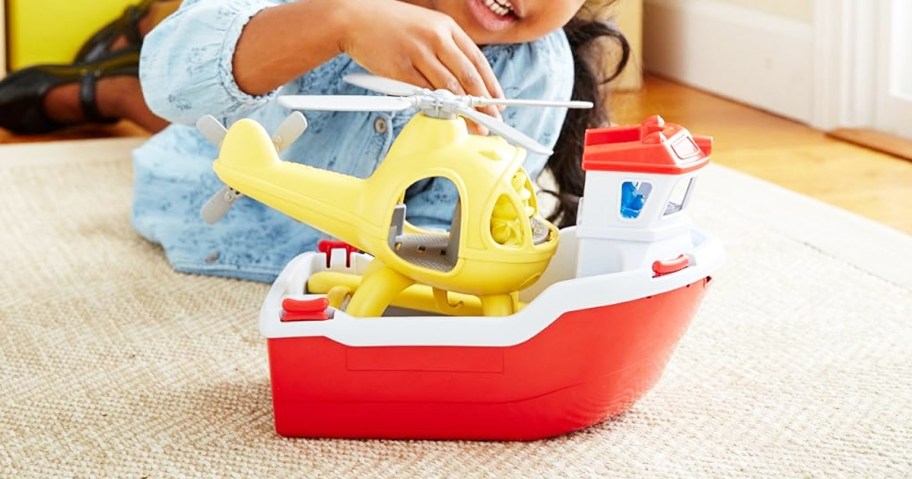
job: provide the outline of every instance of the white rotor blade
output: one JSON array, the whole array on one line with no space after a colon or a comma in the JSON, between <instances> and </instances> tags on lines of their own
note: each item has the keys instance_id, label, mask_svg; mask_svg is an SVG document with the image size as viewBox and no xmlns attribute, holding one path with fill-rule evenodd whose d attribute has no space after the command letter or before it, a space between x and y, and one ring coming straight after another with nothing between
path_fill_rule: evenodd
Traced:
<instances>
[{"instance_id":1,"label":"white rotor blade","mask_svg":"<svg viewBox=\"0 0 912 479\"><path fill-rule=\"evenodd\" d=\"M525 134L509 125L486 114L477 111L469 107L460 107L457 112L481 125L486 127L492 132L502 137L509 142L522 147L529 151L547 155L553 154L552 150L539 143Z\"/></svg>"},{"instance_id":2,"label":"white rotor blade","mask_svg":"<svg viewBox=\"0 0 912 479\"><path fill-rule=\"evenodd\" d=\"M280 125L272 136L272 141L276 147L277 151L281 152L287 148L296 140L301 136L306 129L308 125L306 118L300 111L295 111L286 118Z\"/></svg>"},{"instance_id":3,"label":"white rotor blade","mask_svg":"<svg viewBox=\"0 0 912 479\"><path fill-rule=\"evenodd\" d=\"M225 185L204 204L200 211L201 216L207 224L213 224L219 221L226 214L233 205L237 199L241 197L241 193Z\"/></svg>"},{"instance_id":4,"label":"white rotor blade","mask_svg":"<svg viewBox=\"0 0 912 479\"><path fill-rule=\"evenodd\" d=\"M381 96L339 95L331 95L325 96L317 95L311 96L305 95L297 96L281 96L278 102L283 106L290 109L301 110L346 111L398 111L407 109L413 106L413 100L404 98Z\"/></svg>"},{"instance_id":5,"label":"white rotor blade","mask_svg":"<svg viewBox=\"0 0 912 479\"><path fill-rule=\"evenodd\" d=\"M495 99L479 97L469 97L469 106L493 105L516 106L543 107L559 107L588 109L594 106L592 102L584 101L562 101L540 100L516 99Z\"/></svg>"},{"instance_id":6,"label":"white rotor blade","mask_svg":"<svg viewBox=\"0 0 912 479\"><path fill-rule=\"evenodd\" d=\"M196 127L206 138L216 146L220 146L221 143L227 131L225 127L212 115L205 115L196 122Z\"/></svg>"},{"instance_id":7,"label":"white rotor blade","mask_svg":"<svg viewBox=\"0 0 912 479\"><path fill-rule=\"evenodd\" d=\"M362 73L355 73L343 77L344 81L355 86L392 96L410 96L422 91L422 88L408 83L383 77Z\"/></svg>"}]
</instances>

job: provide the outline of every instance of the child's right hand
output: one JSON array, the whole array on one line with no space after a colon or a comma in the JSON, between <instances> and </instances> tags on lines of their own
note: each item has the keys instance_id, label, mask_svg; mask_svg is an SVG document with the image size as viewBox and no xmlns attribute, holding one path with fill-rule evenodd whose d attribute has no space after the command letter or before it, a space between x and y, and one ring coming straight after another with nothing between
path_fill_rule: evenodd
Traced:
<instances>
[{"instance_id":1,"label":"child's right hand","mask_svg":"<svg viewBox=\"0 0 912 479\"><path fill-rule=\"evenodd\" d=\"M458 95L464 94L492 98L503 98L503 91L485 56L473 41L452 18L445 14L397 0L357 0L350 2L337 2L340 8L345 8L351 28L342 35L340 49L371 73L431 89L447 89ZM501 118L498 107L488 106L480 110L496 118Z\"/></svg>"}]
</instances>

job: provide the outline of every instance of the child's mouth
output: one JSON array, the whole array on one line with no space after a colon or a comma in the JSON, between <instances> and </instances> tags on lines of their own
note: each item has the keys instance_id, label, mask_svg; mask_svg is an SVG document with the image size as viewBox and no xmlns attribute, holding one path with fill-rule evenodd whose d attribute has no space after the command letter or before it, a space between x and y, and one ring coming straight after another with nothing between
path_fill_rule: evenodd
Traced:
<instances>
[{"instance_id":1,"label":"child's mouth","mask_svg":"<svg viewBox=\"0 0 912 479\"><path fill-rule=\"evenodd\" d=\"M491 31L497 31L505 29L517 19L512 2L509 0L469 0L469 5L471 13L478 23L485 29Z\"/></svg>"}]
</instances>

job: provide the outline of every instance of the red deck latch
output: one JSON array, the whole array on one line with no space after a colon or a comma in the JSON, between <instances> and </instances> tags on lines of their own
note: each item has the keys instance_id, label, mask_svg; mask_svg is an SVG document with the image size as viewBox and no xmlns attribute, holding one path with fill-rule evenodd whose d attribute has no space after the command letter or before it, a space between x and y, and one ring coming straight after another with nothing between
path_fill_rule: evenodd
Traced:
<instances>
[{"instance_id":1,"label":"red deck latch","mask_svg":"<svg viewBox=\"0 0 912 479\"><path fill-rule=\"evenodd\" d=\"M346 256L346 267L351 267L351 253L360 251L357 248L343 241L337 240L323 239L318 242L317 248L319 252L324 253L326 262L326 267L329 268L331 264L331 252L335 249L344 249Z\"/></svg>"},{"instance_id":2,"label":"red deck latch","mask_svg":"<svg viewBox=\"0 0 912 479\"><path fill-rule=\"evenodd\" d=\"M284 322L293 321L315 321L331 319L331 316L327 310L329 306L329 301L325 298L319 298L308 300L299 300L291 298L287 298L282 301L283 314L280 320Z\"/></svg>"}]
</instances>

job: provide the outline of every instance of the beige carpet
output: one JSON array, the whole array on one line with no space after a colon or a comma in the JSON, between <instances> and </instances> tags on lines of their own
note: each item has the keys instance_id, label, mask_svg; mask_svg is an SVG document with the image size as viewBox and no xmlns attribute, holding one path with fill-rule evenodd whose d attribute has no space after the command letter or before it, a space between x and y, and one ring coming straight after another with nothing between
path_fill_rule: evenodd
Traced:
<instances>
[{"instance_id":1,"label":"beige carpet","mask_svg":"<svg viewBox=\"0 0 912 479\"><path fill-rule=\"evenodd\" d=\"M282 439L274 434L265 347L255 321L265 285L172 273L159 250L142 241L130 228L131 170L128 151L135 139L0 147L0 388L0 477L546 477L909 477L912 467L912 238L722 167L711 167L702 180L693 216L697 224L724 239L730 257L658 385L626 415L572 435L530 443L421 442Z\"/></svg>"}]
</instances>

